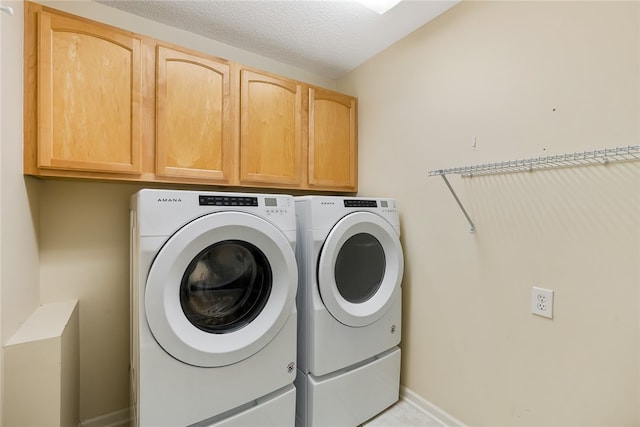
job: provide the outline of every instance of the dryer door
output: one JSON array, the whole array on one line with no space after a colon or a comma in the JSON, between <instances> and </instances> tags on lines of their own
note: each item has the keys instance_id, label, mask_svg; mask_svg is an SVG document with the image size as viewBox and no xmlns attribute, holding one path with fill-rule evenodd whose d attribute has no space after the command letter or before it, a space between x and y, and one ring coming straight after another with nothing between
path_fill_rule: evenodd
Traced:
<instances>
[{"instance_id":1,"label":"dryer door","mask_svg":"<svg viewBox=\"0 0 640 427\"><path fill-rule=\"evenodd\" d=\"M297 270L294 253L290 243L280 231L262 218L242 212L218 212L201 217L187 224L167 240L152 263L145 289L145 308L148 323L156 341L173 357L188 364L205 367L222 366L238 362L256 353L275 337L293 311L297 286Z\"/></svg>"},{"instance_id":2,"label":"dryer door","mask_svg":"<svg viewBox=\"0 0 640 427\"><path fill-rule=\"evenodd\" d=\"M400 290L403 273L403 252L397 233L389 223L379 216L368 212L355 212L344 217L334 226L327 237L320 254L318 265L318 282L320 294L327 309L336 319L346 325L357 327L369 325L379 319L385 314Z\"/></svg>"}]
</instances>

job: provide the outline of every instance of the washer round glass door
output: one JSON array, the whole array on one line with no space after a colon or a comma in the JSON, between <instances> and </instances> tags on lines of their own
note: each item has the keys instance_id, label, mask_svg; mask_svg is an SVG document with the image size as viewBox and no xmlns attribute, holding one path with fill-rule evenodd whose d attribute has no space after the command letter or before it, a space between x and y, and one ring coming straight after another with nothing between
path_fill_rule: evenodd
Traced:
<instances>
[{"instance_id":1,"label":"washer round glass door","mask_svg":"<svg viewBox=\"0 0 640 427\"><path fill-rule=\"evenodd\" d=\"M367 212L355 212L344 217L333 227L326 239L321 251L318 264L318 284L321 297L326 307L333 317L345 325L356 327L366 326L381 318L389 308L400 289L404 266L402 247L396 231L388 222L378 215Z\"/></svg>"},{"instance_id":2,"label":"washer round glass door","mask_svg":"<svg viewBox=\"0 0 640 427\"><path fill-rule=\"evenodd\" d=\"M297 271L294 252L287 238L270 223L256 216L241 212L218 212L201 217L184 226L168 239L153 261L147 280L145 291L145 309L148 322L155 339L167 352L177 359L196 366L210 367L223 366L243 360L257 352L275 337L292 313L297 285Z\"/></svg>"}]
</instances>

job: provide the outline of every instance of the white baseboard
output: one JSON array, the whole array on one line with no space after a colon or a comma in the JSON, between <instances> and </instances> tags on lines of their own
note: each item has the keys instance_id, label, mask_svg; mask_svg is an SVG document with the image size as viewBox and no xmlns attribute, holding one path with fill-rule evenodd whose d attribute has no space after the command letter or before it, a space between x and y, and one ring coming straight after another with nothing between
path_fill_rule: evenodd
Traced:
<instances>
[{"instance_id":1,"label":"white baseboard","mask_svg":"<svg viewBox=\"0 0 640 427\"><path fill-rule=\"evenodd\" d=\"M467 427L466 425L439 407L423 398L421 396L404 386L400 386L400 397L405 401L415 406L426 413L433 418L442 423L443 427Z\"/></svg>"},{"instance_id":2,"label":"white baseboard","mask_svg":"<svg viewBox=\"0 0 640 427\"><path fill-rule=\"evenodd\" d=\"M80 422L79 427L129 427L131 423L130 412L129 408L125 408L114 412L89 419L83 420Z\"/></svg>"}]
</instances>

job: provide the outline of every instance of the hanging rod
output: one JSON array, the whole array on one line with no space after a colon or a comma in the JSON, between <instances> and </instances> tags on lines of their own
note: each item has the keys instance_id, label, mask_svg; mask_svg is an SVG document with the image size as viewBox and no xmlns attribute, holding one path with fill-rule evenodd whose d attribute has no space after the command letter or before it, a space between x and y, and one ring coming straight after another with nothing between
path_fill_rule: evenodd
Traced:
<instances>
[{"instance_id":1,"label":"hanging rod","mask_svg":"<svg viewBox=\"0 0 640 427\"><path fill-rule=\"evenodd\" d=\"M605 164L616 162L640 160L640 145L613 148L575 153L499 162L428 171L429 176L441 176L470 225L470 232L474 234L476 227L446 177L447 174L459 174L464 177L470 177L480 175L534 171L540 169L571 167L598 164Z\"/></svg>"},{"instance_id":2,"label":"hanging rod","mask_svg":"<svg viewBox=\"0 0 640 427\"><path fill-rule=\"evenodd\" d=\"M533 158L498 162L429 171L429 176L434 176L452 174L459 174L466 177L471 177L475 175L482 175L531 171L539 169L543 169L569 167L596 164L605 164L613 162L640 160L640 145L630 146L604 149L600 150L589 151Z\"/></svg>"}]
</instances>

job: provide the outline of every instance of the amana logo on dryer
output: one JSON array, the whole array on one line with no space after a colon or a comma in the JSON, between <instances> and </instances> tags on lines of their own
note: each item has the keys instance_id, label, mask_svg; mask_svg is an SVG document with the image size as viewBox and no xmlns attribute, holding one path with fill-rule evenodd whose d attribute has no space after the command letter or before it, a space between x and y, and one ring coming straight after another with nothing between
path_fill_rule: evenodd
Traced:
<instances>
[{"instance_id":1,"label":"amana logo on dryer","mask_svg":"<svg viewBox=\"0 0 640 427\"><path fill-rule=\"evenodd\" d=\"M176 203L181 202L183 201L179 198L158 198L158 200L156 201L163 203Z\"/></svg>"}]
</instances>

